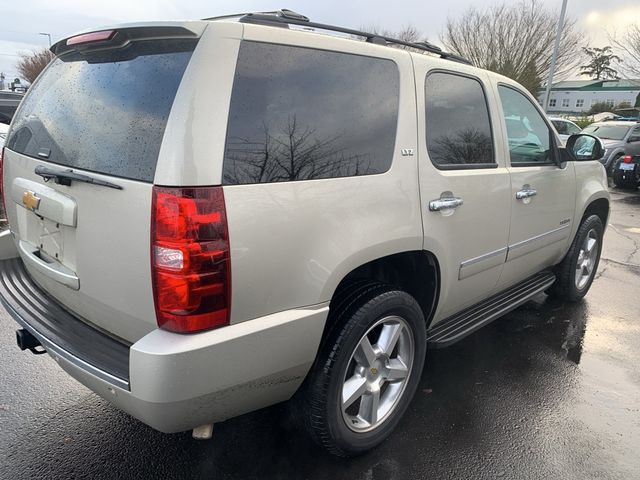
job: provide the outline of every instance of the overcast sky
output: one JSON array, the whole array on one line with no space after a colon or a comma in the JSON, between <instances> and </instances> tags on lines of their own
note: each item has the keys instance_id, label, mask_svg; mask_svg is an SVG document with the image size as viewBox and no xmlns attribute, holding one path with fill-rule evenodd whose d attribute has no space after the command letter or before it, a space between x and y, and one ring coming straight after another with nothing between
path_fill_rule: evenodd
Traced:
<instances>
[{"instance_id":1,"label":"overcast sky","mask_svg":"<svg viewBox=\"0 0 640 480\"><path fill-rule=\"evenodd\" d=\"M455 18L471 6L481 7L499 2L501 0L450 0L444 1L410 0L385 1L379 0L326 0L313 2L298 0L288 0L281 4L272 0L111 0L107 1L89 0L3 0L0 9L0 70L6 74L8 79L17 76L15 65L18 52L31 50L48 45L48 37L38 35L39 31L51 33L53 42L77 31L120 22L177 19L195 19L231 13L272 10L285 7L306 15L315 21L357 28L366 25L376 25L382 28L394 30L409 24L416 26L434 43L439 43L439 37L447 17ZM568 0L568 14L577 20L588 35L593 46L607 44L605 29L622 29L631 22L640 23L640 0ZM559 13L561 0L541 0L546 7Z\"/></svg>"}]
</instances>

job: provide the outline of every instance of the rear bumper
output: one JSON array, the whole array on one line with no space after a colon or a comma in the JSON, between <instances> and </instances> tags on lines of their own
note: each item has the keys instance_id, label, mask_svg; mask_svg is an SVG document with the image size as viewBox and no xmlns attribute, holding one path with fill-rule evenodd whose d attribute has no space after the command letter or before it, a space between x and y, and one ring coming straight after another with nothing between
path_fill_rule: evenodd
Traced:
<instances>
[{"instance_id":1,"label":"rear bumper","mask_svg":"<svg viewBox=\"0 0 640 480\"><path fill-rule=\"evenodd\" d=\"M203 424L220 421L288 399L301 384L315 358L328 312L328 304L282 312L199 334L183 335L156 330L131 345L115 340L75 317L51 300L29 277L18 258L1 262L0 296L7 310L19 324L33 334L65 371L89 388L121 409L154 428L167 433L187 430Z\"/></svg>"}]
</instances>

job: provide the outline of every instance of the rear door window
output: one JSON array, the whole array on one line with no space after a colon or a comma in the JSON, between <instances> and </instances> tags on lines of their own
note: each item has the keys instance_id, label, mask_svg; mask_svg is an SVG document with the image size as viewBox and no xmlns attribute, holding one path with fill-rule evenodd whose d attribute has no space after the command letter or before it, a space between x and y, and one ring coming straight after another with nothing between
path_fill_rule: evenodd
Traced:
<instances>
[{"instance_id":1,"label":"rear door window","mask_svg":"<svg viewBox=\"0 0 640 480\"><path fill-rule=\"evenodd\" d=\"M230 107L223 172L224 184L243 184L296 181L383 173L391 167L396 134L399 97L399 71L394 61L376 58L305 48L245 41L240 48Z\"/></svg>"},{"instance_id":2,"label":"rear door window","mask_svg":"<svg viewBox=\"0 0 640 480\"><path fill-rule=\"evenodd\" d=\"M438 169L495 167L492 133L486 97L481 83L475 78L444 72L435 72L428 75L425 82L426 116L426 135L429 158Z\"/></svg>"},{"instance_id":3,"label":"rear door window","mask_svg":"<svg viewBox=\"0 0 640 480\"><path fill-rule=\"evenodd\" d=\"M127 48L82 53L73 51L54 59L23 101L7 142L8 149L45 161L119 177L152 182L166 124L176 92L195 46L195 41L176 40L134 41Z\"/></svg>"}]
</instances>

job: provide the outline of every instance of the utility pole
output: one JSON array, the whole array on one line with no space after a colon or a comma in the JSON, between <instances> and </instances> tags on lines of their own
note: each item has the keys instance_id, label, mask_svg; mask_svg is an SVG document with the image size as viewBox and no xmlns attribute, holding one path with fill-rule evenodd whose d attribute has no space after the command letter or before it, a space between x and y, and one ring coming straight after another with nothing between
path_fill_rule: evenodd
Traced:
<instances>
[{"instance_id":1,"label":"utility pole","mask_svg":"<svg viewBox=\"0 0 640 480\"><path fill-rule=\"evenodd\" d=\"M559 47L561 39L565 16L567 4L567 0L563 0L560 16L559 18L556 36L554 48L552 55L550 66L549 75L547 83L544 101L544 111L547 112L548 110L549 99L553 80Z\"/></svg>"},{"instance_id":2,"label":"utility pole","mask_svg":"<svg viewBox=\"0 0 640 480\"><path fill-rule=\"evenodd\" d=\"M39 35L47 36L48 38L49 43L49 47L51 47L51 35L48 33L40 32Z\"/></svg>"}]
</instances>

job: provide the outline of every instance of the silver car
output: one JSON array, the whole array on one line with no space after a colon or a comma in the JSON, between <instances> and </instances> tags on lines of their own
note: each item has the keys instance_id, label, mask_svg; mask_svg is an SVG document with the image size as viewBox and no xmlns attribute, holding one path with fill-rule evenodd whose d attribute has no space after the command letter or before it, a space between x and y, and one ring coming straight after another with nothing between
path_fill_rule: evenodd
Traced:
<instances>
[{"instance_id":1,"label":"silver car","mask_svg":"<svg viewBox=\"0 0 640 480\"><path fill-rule=\"evenodd\" d=\"M210 437L213 423L287 400L317 443L336 455L358 454L381 443L399 422L420 382L427 349L451 345L543 291L572 302L586 295L596 272L610 206L599 140L589 135L572 136L564 147L534 98L521 85L427 44L412 45L411 51L389 47L402 42L370 33L317 24L300 15L283 11L190 22L137 23L84 32L57 42L52 48L56 56L27 94L14 119L4 148L3 191L10 228L0 238L0 298L17 323L19 348L48 354L75 379L123 410L162 432L192 430L197 439Z\"/></svg>"},{"instance_id":2,"label":"silver car","mask_svg":"<svg viewBox=\"0 0 640 480\"><path fill-rule=\"evenodd\" d=\"M557 117L549 117L549 119L555 128L558 133L558 135L562 142L565 143L569 137L574 134L580 133L582 129L572 121L563 118Z\"/></svg>"}]
</instances>

